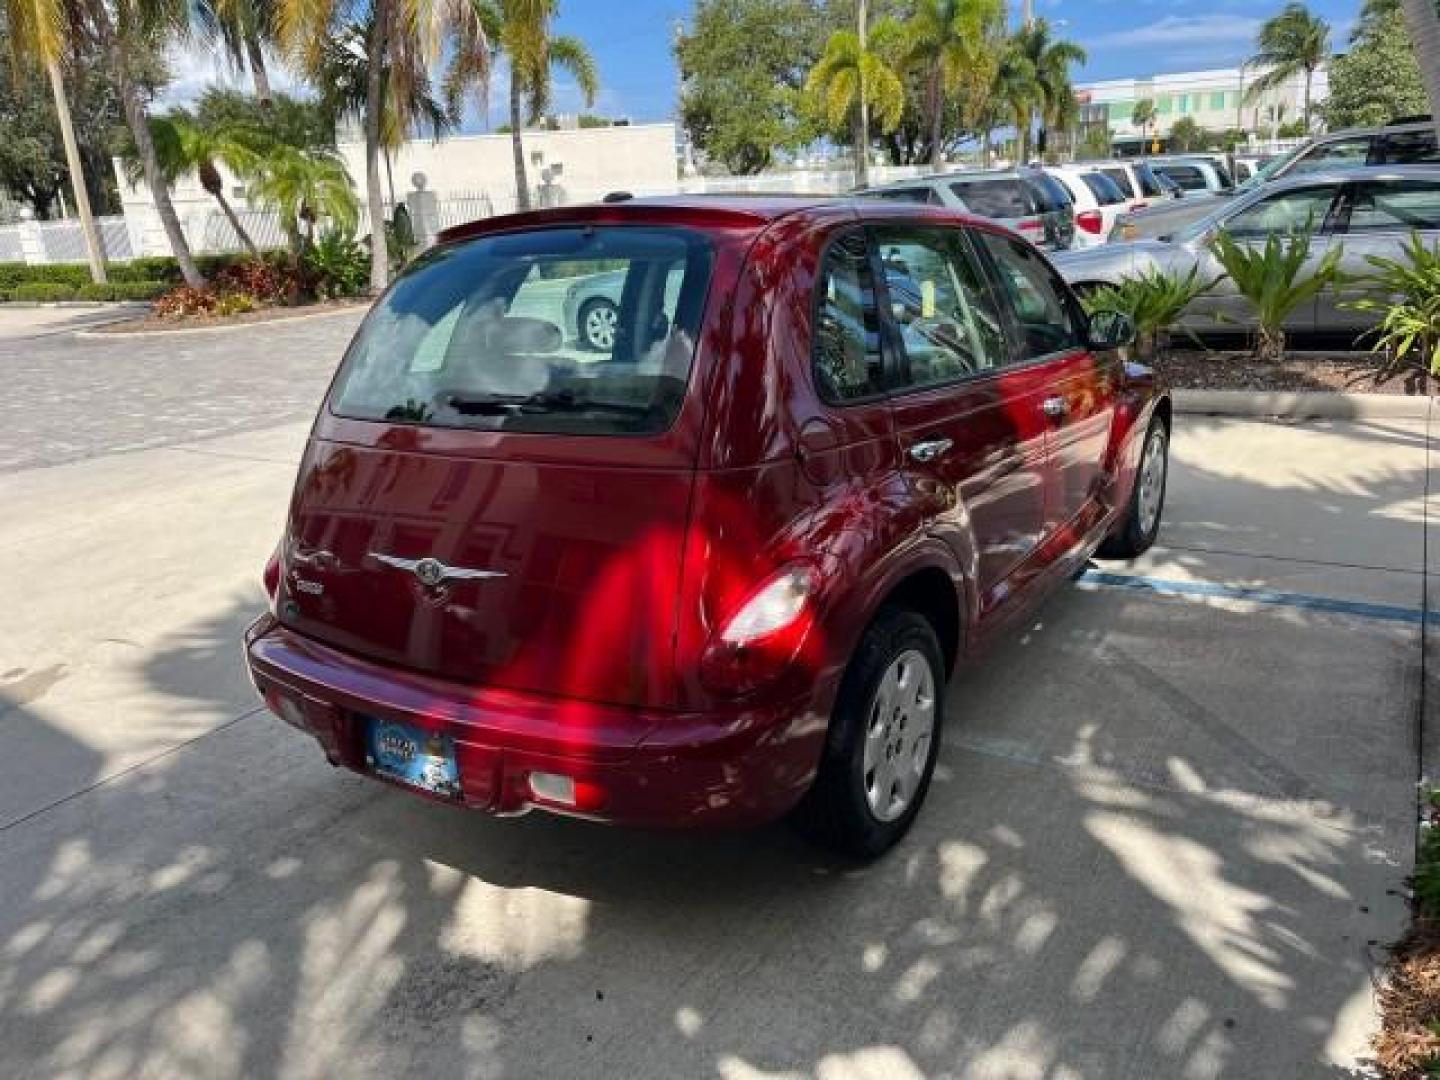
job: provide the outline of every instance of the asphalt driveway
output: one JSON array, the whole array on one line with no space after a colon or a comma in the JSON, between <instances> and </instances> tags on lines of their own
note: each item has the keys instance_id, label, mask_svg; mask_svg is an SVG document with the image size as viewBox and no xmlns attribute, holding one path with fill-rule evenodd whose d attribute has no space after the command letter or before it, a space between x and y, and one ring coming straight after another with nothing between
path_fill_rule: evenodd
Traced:
<instances>
[{"instance_id":1,"label":"asphalt driveway","mask_svg":"<svg viewBox=\"0 0 1440 1080\"><path fill-rule=\"evenodd\" d=\"M238 634L261 604L257 573L276 538L306 423L354 320L348 317L172 341L0 338L0 560L0 891L0 1054L6 1076L232 1076L717 1077L1276 1078L1354 1075L1373 1021L1370 978L1379 949L1402 926L1417 780L1429 433L1424 422L1273 423L1182 418L1161 545L1139 564L1102 564L954 685L938 781L914 833L892 856L863 871L829 862L779 828L742 836L641 835L543 816L498 822L428 805L329 768L313 745L258 710L239 662Z\"/></svg>"}]
</instances>

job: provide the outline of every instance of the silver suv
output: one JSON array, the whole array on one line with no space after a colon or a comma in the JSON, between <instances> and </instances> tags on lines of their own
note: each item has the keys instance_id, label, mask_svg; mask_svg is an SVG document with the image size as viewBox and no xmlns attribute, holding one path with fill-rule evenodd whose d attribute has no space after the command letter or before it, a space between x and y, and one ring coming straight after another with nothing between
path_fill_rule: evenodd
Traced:
<instances>
[{"instance_id":1,"label":"silver suv","mask_svg":"<svg viewBox=\"0 0 1440 1080\"><path fill-rule=\"evenodd\" d=\"M1061 184L1038 169L959 172L920 177L865 189L854 193L860 197L907 201L945 206L997 221L1044 249L1053 251L1068 250L1073 245L1075 228L1072 200Z\"/></svg>"},{"instance_id":2,"label":"silver suv","mask_svg":"<svg viewBox=\"0 0 1440 1080\"><path fill-rule=\"evenodd\" d=\"M1219 209L1215 201L1280 179L1305 175L1309 173L1362 166L1428 164L1440 163L1434 127L1429 118L1411 118L1382 127L1347 129L1318 136L1267 163L1232 192L1219 192L1212 195L1193 193L1179 201L1121 216L1112 233L1111 240L1130 240L1165 236Z\"/></svg>"}]
</instances>

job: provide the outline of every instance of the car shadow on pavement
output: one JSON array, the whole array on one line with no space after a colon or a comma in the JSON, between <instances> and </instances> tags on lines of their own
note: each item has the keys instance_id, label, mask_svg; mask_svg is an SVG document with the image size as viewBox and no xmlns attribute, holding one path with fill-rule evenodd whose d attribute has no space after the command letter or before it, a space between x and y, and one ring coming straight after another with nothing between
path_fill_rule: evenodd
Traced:
<instances>
[{"instance_id":1,"label":"car shadow on pavement","mask_svg":"<svg viewBox=\"0 0 1440 1080\"><path fill-rule=\"evenodd\" d=\"M780 826L748 834L643 834L538 815L502 822L429 804L328 767L311 742L234 695L245 601L175 635L147 667L160 693L243 718L0 835L0 1043L11 1075L331 1076L336 1075L850 1077L1338 1076L1368 1009L1372 949L1404 907L1385 891L1404 875L1409 817L1394 806L1395 748L1374 705L1358 706L1388 676L1399 633L1303 612L1243 613L1124 594L1068 591L955 683L938 779L914 833L886 859L863 868L822 857ZM1284 687L1291 724L1275 723L1262 692L1276 665L1303 647L1349 682L1344 725L1333 725L1336 687L1318 678ZM17 703L1 722L47 728L42 715Z\"/></svg>"}]
</instances>

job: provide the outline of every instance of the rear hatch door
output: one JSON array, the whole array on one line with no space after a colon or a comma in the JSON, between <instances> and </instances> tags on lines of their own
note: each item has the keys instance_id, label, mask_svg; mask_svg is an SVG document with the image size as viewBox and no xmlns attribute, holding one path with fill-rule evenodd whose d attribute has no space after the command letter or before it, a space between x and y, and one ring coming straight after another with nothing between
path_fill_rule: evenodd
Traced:
<instances>
[{"instance_id":1,"label":"rear hatch door","mask_svg":"<svg viewBox=\"0 0 1440 1080\"><path fill-rule=\"evenodd\" d=\"M574 225L482 236L433 250L407 271L366 320L347 355L307 451L289 518L280 618L295 629L360 656L467 683L626 704L664 704L672 695L675 603L704 405L688 388L716 256L713 240L699 231L659 225ZM603 352L584 339L576 314L597 296L615 305L614 345Z\"/></svg>"}]
</instances>

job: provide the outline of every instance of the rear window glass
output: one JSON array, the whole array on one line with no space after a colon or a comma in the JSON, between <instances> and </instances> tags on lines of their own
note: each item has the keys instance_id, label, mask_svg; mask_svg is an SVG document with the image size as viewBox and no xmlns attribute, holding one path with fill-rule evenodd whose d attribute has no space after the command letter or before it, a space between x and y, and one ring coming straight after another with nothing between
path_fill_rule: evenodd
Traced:
<instances>
[{"instance_id":1,"label":"rear window glass","mask_svg":"<svg viewBox=\"0 0 1440 1080\"><path fill-rule=\"evenodd\" d=\"M1024 179L1032 191L1035 202L1039 212L1043 213L1067 210L1073 205L1073 200L1063 186L1052 176L1042 173L1036 173Z\"/></svg>"},{"instance_id":2,"label":"rear window glass","mask_svg":"<svg viewBox=\"0 0 1440 1080\"><path fill-rule=\"evenodd\" d=\"M1104 175L1111 179L1125 197L1134 197L1135 193L1129 177L1123 168L1102 169ZM1158 194L1158 184L1156 190L1147 194Z\"/></svg>"},{"instance_id":3,"label":"rear window glass","mask_svg":"<svg viewBox=\"0 0 1440 1080\"><path fill-rule=\"evenodd\" d=\"M1164 195L1166 190L1161 181L1148 164L1137 164L1132 166L1134 176L1139 184L1141 192L1144 196L1153 197Z\"/></svg>"},{"instance_id":4,"label":"rear window glass","mask_svg":"<svg viewBox=\"0 0 1440 1080\"><path fill-rule=\"evenodd\" d=\"M1189 165L1167 164L1159 167L1158 171L1172 180L1182 189L1188 191L1205 190L1207 186L1204 175L1199 168Z\"/></svg>"},{"instance_id":5,"label":"rear window glass","mask_svg":"<svg viewBox=\"0 0 1440 1080\"><path fill-rule=\"evenodd\" d=\"M709 243L697 234L677 229L623 226L549 229L492 236L435 249L414 262L366 320L349 351L331 403L335 414L355 419L485 430L587 434L645 434L666 430L678 412L687 383L713 258Z\"/></svg>"},{"instance_id":6,"label":"rear window glass","mask_svg":"<svg viewBox=\"0 0 1440 1080\"><path fill-rule=\"evenodd\" d=\"M1033 213L1027 192L1017 178L997 178L955 181L951 183L951 189L969 211L981 216L999 219L1020 218Z\"/></svg>"},{"instance_id":7,"label":"rear window glass","mask_svg":"<svg viewBox=\"0 0 1440 1080\"><path fill-rule=\"evenodd\" d=\"M1125 201L1126 197L1114 181L1107 176L1099 173L1083 174L1081 178L1094 196L1099 204L1103 206L1115 205Z\"/></svg>"},{"instance_id":8,"label":"rear window glass","mask_svg":"<svg viewBox=\"0 0 1440 1080\"><path fill-rule=\"evenodd\" d=\"M868 197L873 197L893 201L923 203L932 202L932 194L929 188L906 188L902 189L879 189L863 193Z\"/></svg>"}]
</instances>

